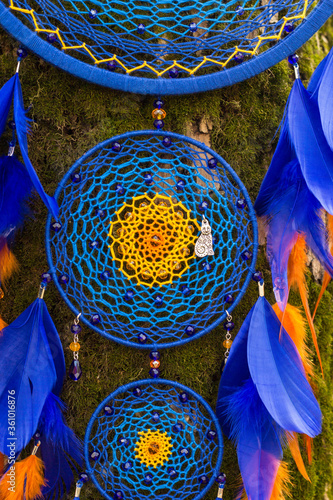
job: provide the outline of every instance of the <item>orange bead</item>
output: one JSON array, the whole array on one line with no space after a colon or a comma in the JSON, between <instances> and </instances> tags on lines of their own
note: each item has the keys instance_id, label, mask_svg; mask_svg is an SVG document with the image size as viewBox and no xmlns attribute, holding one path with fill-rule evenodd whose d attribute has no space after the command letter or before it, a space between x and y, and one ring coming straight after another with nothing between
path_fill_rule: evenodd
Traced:
<instances>
[{"instance_id":1,"label":"orange bead","mask_svg":"<svg viewBox=\"0 0 333 500\"><path fill-rule=\"evenodd\" d=\"M152 112L152 117L157 120L163 120L166 116L166 114L165 110L161 109L159 109L155 108Z\"/></svg>"},{"instance_id":2,"label":"orange bead","mask_svg":"<svg viewBox=\"0 0 333 500\"><path fill-rule=\"evenodd\" d=\"M232 344L232 340L228 339L226 340L224 340L223 345L226 349L229 349L230 348Z\"/></svg>"},{"instance_id":3,"label":"orange bead","mask_svg":"<svg viewBox=\"0 0 333 500\"><path fill-rule=\"evenodd\" d=\"M158 360L154 360L150 361L150 367L153 368L159 368L160 364L160 361Z\"/></svg>"},{"instance_id":4,"label":"orange bead","mask_svg":"<svg viewBox=\"0 0 333 500\"><path fill-rule=\"evenodd\" d=\"M69 347L70 347L70 350L74 352L78 352L80 349L80 344L77 342L72 342Z\"/></svg>"}]
</instances>

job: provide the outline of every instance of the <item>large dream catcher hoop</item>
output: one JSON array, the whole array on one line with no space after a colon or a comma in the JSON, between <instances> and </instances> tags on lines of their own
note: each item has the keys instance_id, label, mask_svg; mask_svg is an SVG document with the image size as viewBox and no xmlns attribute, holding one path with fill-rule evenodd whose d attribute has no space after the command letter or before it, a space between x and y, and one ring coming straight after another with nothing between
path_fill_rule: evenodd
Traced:
<instances>
[{"instance_id":1,"label":"large dream catcher hoop","mask_svg":"<svg viewBox=\"0 0 333 500\"><path fill-rule=\"evenodd\" d=\"M333 0L293 0L231 0L227 2L179 2L87 2L80 0L61 1L9 0L9 4L0 2L0 24L24 45L49 62L79 77L104 86L138 93L160 95L190 93L214 89L244 80L266 69L292 54L317 31L333 12Z\"/></svg>"}]
</instances>

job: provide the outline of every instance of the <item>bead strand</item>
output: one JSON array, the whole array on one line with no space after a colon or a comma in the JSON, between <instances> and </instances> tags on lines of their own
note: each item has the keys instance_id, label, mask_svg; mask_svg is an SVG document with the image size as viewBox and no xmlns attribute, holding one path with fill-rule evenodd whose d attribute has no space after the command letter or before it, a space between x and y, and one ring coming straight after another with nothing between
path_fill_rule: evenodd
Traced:
<instances>
[{"instance_id":1,"label":"bead strand","mask_svg":"<svg viewBox=\"0 0 333 500\"><path fill-rule=\"evenodd\" d=\"M164 126L164 120L166 116L166 112L163 108L164 104L165 104L164 101L159 98L154 101L154 108L152 112L152 116L154 120L153 124L156 129L162 129Z\"/></svg>"},{"instance_id":2,"label":"bead strand","mask_svg":"<svg viewBox=\"0 0 333 500\"><path fill-rule=\"evenodd\" d=\"M234 324L232 320L232 316L229 313L227 309L226 312L226 320L223 325L224 329L226 330L225 339L223 342L223 345L226 349L224 356L224 366L225 366L229 355L231 346L232 346L231 333L230 333L234 328Z\"/></svg>"},{"instance_id":3,"label":"bead strand","mask_svg":"<svg viewBox=\"0 0 333 500\"><path fill-rule=\"evenodd\" d=\"M82 369L79 360L79 351L81 347L79 341L79 334L81 331L81 327L79 324L79 320L81 313L74 319L74 322L71 327L71 331L73 334L73 340L69 347L73 354L73 360L70 367L69 372L69 376L73 381L77 382L81 378L82 374Z\"/></svg>"},{"instance_id":4,"label":"bead strand","mask_svg":"<svg viewBox=\"0 0 333 500\"><path fill-rule=\"evenodd\" d=\"M149 375L153 378L158 378L160 375L160 353L157 351L151 351L149 356L151 361L150 362L150 366Z\"/></svg>"}]
</instances>

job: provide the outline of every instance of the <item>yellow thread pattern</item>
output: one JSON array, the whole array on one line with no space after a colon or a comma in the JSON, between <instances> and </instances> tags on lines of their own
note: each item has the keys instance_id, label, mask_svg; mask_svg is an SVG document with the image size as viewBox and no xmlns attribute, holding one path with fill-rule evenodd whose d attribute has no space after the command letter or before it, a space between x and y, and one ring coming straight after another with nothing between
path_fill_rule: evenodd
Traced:
<instances>
[{"instance_id":1,"label":"yellow thread pattern","mask_svg":"<svg viewBox=\"0 0 333 500\"><path fill-rule=\"evenodd\" d=\"M40 29L33 9L30 10L17 7L14 4L14 0L10 0L10 8L16 11L31 15L34 26L37 33L54 33L58 38L63 50L84 49L93 60L96 65L113 61L115 61L129 74L144 68L150 69L153 72L159 77L162 76L170 70L175 67L185 71L190 75L195 74L206 62L210 62L225 68L234 56L240 53L248 54L252 56L255 55L262 43L262 42L270 40L275 41L279 41L282 36L284 28L287 22L304 20L307 14L308 4L309 0L305 0L302 14L288 17L283 17L283 22L279 32L277 35L265 36L258 36L258 41L253 50L239 49L236 45L233 52L233 53L223 62L204 56L201 62L195 67L191 69L184 66L178 63L174 60L172 64L163 70L158 70L145 61L141 64L133 68L129 68L115 55L109 58L98 60L84 42L80 45L67 46L62 39L59 29L54 30Z\"/></svg>"},{"instance_id":2,"label":"yellow thread pattern","mask_svg":"<svg viewBox=\"0 0 333 500\"><path fill-rule=\"evenodd\" d=\"M110 223L109 237L113 240L110 247L113 260L117 261L122 272L129 278L135 278L138 283L151 287L155 284L162 285L172 282L174 278L182 275L189 267L188 261L195 258L194 247L200 227L197 221L191 217L190 211L181 202L173 203L171 198L158 194L152 199L145 195L134 197L131 203L126 203L116 212L114 221Z\"/></svg>"},{"instance_id":3,"label":"yellow thread pattern","mask_svg":"<svg viewBox=\"0 0 333 500\"><path fill-rule=\"evenodd\" d=\"M136 444L135 451L136 453L135 458L148 467L156 468L160 465L163 466L163 464L169 460L169 455L171 455L171 450L173 446L171 439L167 434L167 432L153 431L150 430L137 432L140 437Z\"/></svg>"}]
</instances>

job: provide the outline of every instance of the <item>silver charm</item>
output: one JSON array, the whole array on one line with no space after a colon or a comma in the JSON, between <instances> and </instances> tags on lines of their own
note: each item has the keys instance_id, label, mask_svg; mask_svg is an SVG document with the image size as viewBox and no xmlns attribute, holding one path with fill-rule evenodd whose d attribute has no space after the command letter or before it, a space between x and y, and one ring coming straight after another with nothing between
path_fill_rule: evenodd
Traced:
<instances>
[{"instance_id":1,"label":"silver charm","mask_svg":"<svg viewBox=\"0 0 333 500\"><path fill-rule=\"evenodd\" d=\"M195 245L195 253L197 257L201 258L210 255L214 255L213 245L212 240L211 228L207 219L203 215L203 219L201 227L201 233Z\"/></svg>"}]
</instances>

